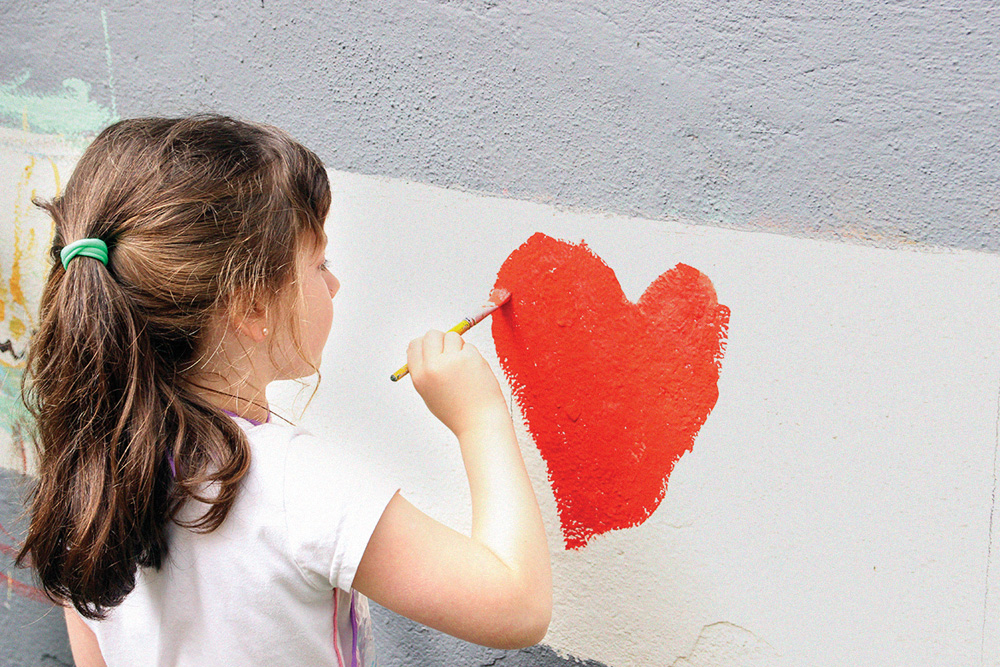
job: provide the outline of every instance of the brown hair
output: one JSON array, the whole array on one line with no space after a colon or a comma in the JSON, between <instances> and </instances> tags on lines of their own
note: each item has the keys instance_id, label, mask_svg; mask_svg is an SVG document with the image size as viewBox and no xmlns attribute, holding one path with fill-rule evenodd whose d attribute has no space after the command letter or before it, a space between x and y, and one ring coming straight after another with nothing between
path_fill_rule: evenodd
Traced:
<instances>
[{"instance_id":1,"label":"brown hair","mask_svg":"<svg viewBox=\"0 0 1000 667\"><path fill-rule=\"evenodd\" d=\"M85 151L61 196L39 204L54 218L53 266L42 292L39 327L32 339L22 393L36 421L39 479L31 494L29 531L16 563L33 565L45 591L54 601L71 603L87 618L102 618L134 588L137 566L159 567L167 551L167 528L187 499L208 503L204 516L184 526L209 532L224 522L251 462L249 446L239 426L196 393L187 380L198 361L198 348L213 317L247 307L274 307L295 316L280 307L296 282L299 256L308 243L319 244L330 203L329 181L319 158L278 129L218 116L196 116L182 119L146 118L120 121L104 130ZM74 259L64 270L58 254L67 243L84 238L100 238L110 247L107 267L92 259Z\"/></svg>"}]
</instances>

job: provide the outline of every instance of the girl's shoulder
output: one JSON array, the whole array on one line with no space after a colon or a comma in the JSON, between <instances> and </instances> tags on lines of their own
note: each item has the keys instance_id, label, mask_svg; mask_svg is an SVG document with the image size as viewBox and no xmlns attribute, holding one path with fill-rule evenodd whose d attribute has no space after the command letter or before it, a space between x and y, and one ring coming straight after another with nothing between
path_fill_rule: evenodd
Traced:
<instances>
[{"instance_id":1,"label":"girl's shoulder","mask_svg":"<svg viewBox=\"0 0 1000 667\"><path fill-rule=\"evenodd\" d=\"M257 424L236 416L233 420L238 423L246 435L251 447L251 468L263 466L271 467L278 466L284 471L285 478L309 478L315 475L348 474L365 476L366 462L356 456L353 448L336 438L317 434L298 425L276 422Z\"/></svg>"},{"instance_id":2,"label":"girl's shoulder","mask_svg":"<svg viewBox=\"0 0 1000 667\"><path fill-rule=\"evenodd\" d=\"M276 421L261 423L256 422L234 415L229 415L246 435L251 445L252 449L256 450L261 445L287 444L300 439L318 439L313 433L299 425Z\"/></svg>"},{"instance_id":3,"label":"girl's shoulder","mask_svg":"<svg viewBox=\"0 0 1000 667\"><path fill-rule=\"evenodd\" d=\"M265 423L256 422L227 412L228 416L249 436L256 438L262 437L271 439L276 438L284 438L291 439L299 435L310 435L309 431L297 425L278 421L269 421Z\"/></svg>"}]
</instances>

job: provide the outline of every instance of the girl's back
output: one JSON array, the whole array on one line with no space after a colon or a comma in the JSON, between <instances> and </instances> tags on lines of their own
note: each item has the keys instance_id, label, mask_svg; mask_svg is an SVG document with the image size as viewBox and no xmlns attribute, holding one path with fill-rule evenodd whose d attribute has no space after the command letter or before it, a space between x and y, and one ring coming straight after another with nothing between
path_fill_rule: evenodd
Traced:
<instances>
[{"instance_id":1,"label":"girl's back","mask_svg":"<svg viewBox=\"0 0 1000 667\"><path fill-rule=\"evenodd\" d=\"M102 622L90 624L107 653L127 658L126 664L199 665L222 664L297 665L352 664L367 665L373 657L366 599L350 588L369 537L396 488L372 476L361 462L350 460L350 447L322 441L295 427L271 423L257 426L238 418L238 423L246 430L251 448L251 465L240 493L225 522L212 533L198 533L174 525L168 532L170 554L166 567L140 570L135 590ZM182 519L195 519L205 508L193 503L182 511Z\"/></svg>"}]
</instances>

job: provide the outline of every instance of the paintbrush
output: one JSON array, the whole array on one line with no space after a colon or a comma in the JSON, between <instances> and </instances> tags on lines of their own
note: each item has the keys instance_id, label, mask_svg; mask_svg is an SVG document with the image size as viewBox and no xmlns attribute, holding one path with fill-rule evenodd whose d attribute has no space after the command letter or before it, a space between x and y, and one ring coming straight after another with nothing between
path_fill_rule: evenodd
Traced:
<instances>
[{"instance_id":1,"label":"paintbrush","mask_svg":"<svg viewBox=\"0 0 1000 667\"><path fill-rule=\"evenodd\" d=\"M503 305L510 299L510 292L505 289L495 289L491 292L488 300L477 313L464 319L448 331L455 332L461 335L463 334ZM394 383L408 374L408 365L405 365L389 377Z\"/></svg>"}]
</instances>

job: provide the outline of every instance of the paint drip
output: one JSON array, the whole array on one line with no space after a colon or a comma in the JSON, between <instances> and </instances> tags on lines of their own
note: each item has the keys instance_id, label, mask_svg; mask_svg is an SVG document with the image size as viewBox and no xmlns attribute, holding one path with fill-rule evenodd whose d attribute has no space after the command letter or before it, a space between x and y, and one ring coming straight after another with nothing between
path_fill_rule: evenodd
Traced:
<instances>
[{"instance_id":1,"label":"paint drip","mask_svg":"<svg viewBox=\"0 0 1000 667\"><path fill-rule=\"evenodd\" d=\"M626 298L613 271L584 244L566 243L537 232L505 260L495 284L511 291L510 303L493 315L492 330L498 356L533 439L546 462L567 549L580 549L595 535L639 525L653 513L665 496L669 476L678 458L692 449L695 437L719 398L717 385L728 332L729 308L718 303L712 281L698 270L681 263L656 278L635 305Z\"/></svg>"}]
</instances>

